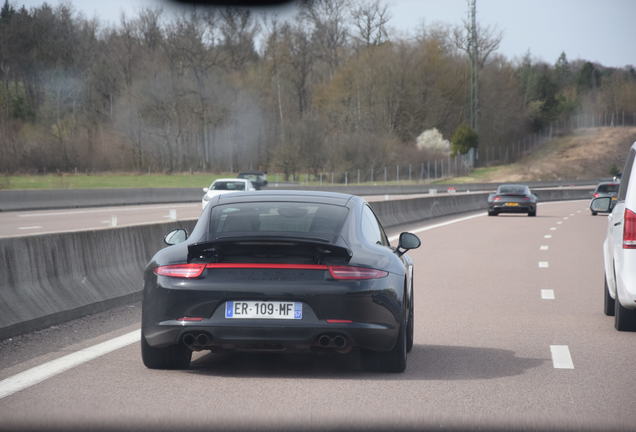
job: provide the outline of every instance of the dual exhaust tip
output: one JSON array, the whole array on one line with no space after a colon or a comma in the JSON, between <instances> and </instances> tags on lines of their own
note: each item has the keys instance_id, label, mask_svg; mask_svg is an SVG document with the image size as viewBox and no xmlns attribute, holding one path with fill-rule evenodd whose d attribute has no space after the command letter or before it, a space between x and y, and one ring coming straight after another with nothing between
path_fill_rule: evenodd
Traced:
<instances>
[{"instance_id":1,"label":"dual exhaust tip","mask_svg":"<svg viewBox=\"0 0 636 432\"><path fill-rule=\"evenodd\" d=\"M183 335L182 340L185 345L192 350L200 350L210 346L212 339L207 333L199 332L201 333L187 333Z\"/></svg>"},{"instance_id":2,"label":"dual exhaust tip","mask_svg":"<svg viewBox=\"0 0 636 432\"><path fill-rule=\"evenodd\" d=\"M317 339L317 343L319 347L324 348L330 348L343 349L347 347L347 338L342 335L337 335L333 336L325 334L321 334Z\"/></svg>"}]
</instances>

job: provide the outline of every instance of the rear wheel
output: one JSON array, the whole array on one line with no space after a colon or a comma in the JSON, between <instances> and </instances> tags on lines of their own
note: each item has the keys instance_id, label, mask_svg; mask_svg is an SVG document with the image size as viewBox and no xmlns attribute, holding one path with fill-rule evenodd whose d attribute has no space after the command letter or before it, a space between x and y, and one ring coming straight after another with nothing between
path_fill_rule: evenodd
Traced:
<instances>
[{"instance_id":1,"label":"rear wheel","mask_svg":"<svg viewBox=\"0 0 636 432\"><path fill-rule=\"evenodd\" d=\"M192 351L184 345L175 345L163 348L159 348L151 347L146 341L145 337L142 332L141 339L141 345L142 359L145 366L151 369L185 369L189 367Z\"/></svg>"},{"instance_id":2,"label":"rear wheel","mask_svg":"<svg viewBox=\"0 0 636 432\"><path fill-rule=\"evenodd\" d=\"M495 211L490 211L489 209L488 214L488 216L496 216L499 214Z\"/></svg>"},{"instance_id":3,"label":"rear wheel","mask_svg":"<svg viewBox=\"0 0 636 432\"><path fill-rule=\"evenodd\" d=\"M615 312L615 300L610 296L608 288L607 281L606 277L604 277L604 314L608 316L614 316Z\"/></svg>"},{"instance_id":4,"label":"rear wheel","mask_svg":"<svg viewBox=\"0 0 636 432\"><path fill-rule=\"evenodd\" d=\"M617 290L615 301L615 328L620 331L636 331L636 310L632 310L624 308L620 303L618 296L618 292Z\"/></svg>"},{"instance_id":5,"label":"rear wheel","mask_svg":"<svg viewBox=\"0 0 636 432\"><path fill-rule=\"evenodd\" d=\"M536 215L536 209L532 211L530 211L528 212L528 216L531 217L535 217Z\"/></svg>"},{"instance_id":6,"label":"rear wheel","mask_svg":"<svg viewBox=\"0 0 636 432\"><path fill-rule=\"evenodd\" d=\"M363 367L368 370L382 372L401 373L406 369L407 351L407 325L405 321L400 327L397 341L393 349L387 352L365 351L361 353L362 355Z\"/></svg>"}]
</instances>

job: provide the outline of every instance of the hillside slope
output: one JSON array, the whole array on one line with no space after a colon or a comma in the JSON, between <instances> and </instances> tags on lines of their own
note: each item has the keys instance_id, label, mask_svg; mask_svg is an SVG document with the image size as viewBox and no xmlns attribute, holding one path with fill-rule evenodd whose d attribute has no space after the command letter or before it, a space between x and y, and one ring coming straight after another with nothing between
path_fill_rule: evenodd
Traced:
<instances>
[{"instance_id":1,"label":"hillside slope","mask_svg":"<svg viewBox=\"0 0 636 432\"><path fill-rule=\"evenodd\" d=\"M629 147L636 139L636 127L618 127L612 128L590 128L576 130L573 134L557 138L545 143L531 154L516 163L503 166L478 169L468 178L463 178L462 181L471 182L505 182L596 179L607 177L611 177L613 167L622 170Z\"/></svg>"}]
</instances>

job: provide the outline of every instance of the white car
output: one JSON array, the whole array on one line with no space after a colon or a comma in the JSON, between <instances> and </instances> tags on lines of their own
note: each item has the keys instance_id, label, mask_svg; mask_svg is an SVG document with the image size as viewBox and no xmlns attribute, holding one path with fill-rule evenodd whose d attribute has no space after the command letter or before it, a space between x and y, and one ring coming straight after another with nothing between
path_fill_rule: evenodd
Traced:
<instances>
[{"instance_id":1,"label":"white car","mask_svg":"<svg viewBox=\"0 0 636 432\"><path fill-rule=\"evenodd\" d=\"M606 315L615 316L615 326L618 331L636 331L636 170L634 166L636 162L636 141L629 151L615 205L612 204L612 198L608 196L593 199L590 207L591 211L611 212L608 217L608 227L605 241L603 245L605 277L604 302L604 311Z\"/></svg>"},{"instance_id":2,"label":"white car","mask_svg":"<svg viewBox=\"0 0 636 432\"><path fill-rule=\"evenodd\" d=\"M202 208L205 208L209 200L211 200L214 196L227 193L238 192L247 192L256 190L250 181L246 179L232 178L222 178L214 181L209 188L203 188L204 195L202 199Z\"/></svg>"}]
</instances>

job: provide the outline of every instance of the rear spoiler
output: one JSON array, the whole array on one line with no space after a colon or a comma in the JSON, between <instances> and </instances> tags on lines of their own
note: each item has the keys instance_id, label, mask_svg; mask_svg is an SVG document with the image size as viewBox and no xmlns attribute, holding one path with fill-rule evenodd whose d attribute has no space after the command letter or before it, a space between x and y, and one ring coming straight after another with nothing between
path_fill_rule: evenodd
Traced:
<instances>
[{"instance_id":1,"label":"rear spoiler","mask_svg":"<svg viewBox=\"0 0 636 432\"><path fill-rule=\"evenodd\" d=\"M319 255L338 256L345 257L348 261L353 255L351 250L347 247L334 244L325 239L319 238L291 237L271 236L237 237L222 237L214 240L190 244L188 246L188 263L193 259L209 258L221 254L224 247L233 246L267 245L278 246L296 246L300 245L314 248Z\"/></svg>"}]
</instances>

